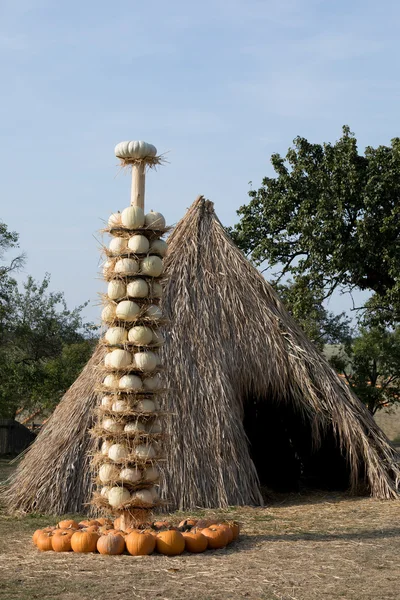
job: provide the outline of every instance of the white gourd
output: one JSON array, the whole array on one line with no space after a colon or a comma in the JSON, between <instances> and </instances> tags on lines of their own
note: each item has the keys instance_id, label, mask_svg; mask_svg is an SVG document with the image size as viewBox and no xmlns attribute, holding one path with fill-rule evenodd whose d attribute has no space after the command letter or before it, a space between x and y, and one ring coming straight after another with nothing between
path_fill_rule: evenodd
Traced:
<instances>
[{"instance_id":1,"label":"white gourd","mask_svg":"<svg viewBox=\"0 0 400 600\"><path fill-rule=\"evenodd\" d=\"M163 289L161 284L155 281L153 281L151 287L151 293L150 295L155 298L160 298L162 297Z\"/></svg>"},{"instance_id":2,"label":"white gourd","mask_svg":"<svg viewBox=\"0 0 400 600\"><path fill-rule=\"evenodd\" d=\"M143 386L145 390L152 391L159 390L162 386L162 382L160 377L158 376L160 375L155 375L154 377L150 377L143 380Z\"/></svg>"},{"instance_id":3,"label":"white gourd","mask_svg":"<svg viewBox=\"0 0 400 600\"><path fill-rule=\"evenodd\" d=\"M124 297L126 294L126 286L124 282L120 280L113 280L108 283L107 293L108 297L112 300L115 300Z\"/></svg>"},{"instance_id":4,"label":"white gourd","mask_svg":"<svg viewBox=\"0 0 400 600\"><path fill-rule=\"evenodd\" d=\"M123 301L119 302L116 308L116 318L126 321L130 321L136 318L140 311L140 307L135 302L128 300Z\"/></svg>"},{"instance_id":5,"label":"white gourd","mask_svg":"<svg viewBox=\"0 0 400 600\"><path fill-rule=\"evenodd\" d=\"M129 492L126 488L122 487L113 487L108 493L108 498L109 504L113 507L117 507L129 501L131 496Z\"/></svg>"},{"instance_id":6,"label":"white gourd","mask_svg":"<svg viewBox=\"0 0 400 600\"><path fill-rule=\"evenodd\" d=\"M138 420L134 420L136 421L131 421L126 424L124 428L124 432L131 433L143 433L147 431L146 425L142 422Z\"/></svg>"},{"instance_id":7,"label":"white gourd","mask_svg":"<svg viewBox=\"0 0 400 600\"><path fill-rule=\"evenodd\" d=\"M109 361L111 367L116 369L120 369L125 368L132 364L133 356L130 352L122 349L115 349L110 353L111 357Z\"/></svg>"},{"instance_id":8,"label":"white gourd","mask_svg":"<svg viewBox=\"0 0 400 600\"><path fill-rule=\"evenodd\" d=\"M108 452L113 443L111 440L104 440L101 446L101 452L104 456L108 456Z\"/></svg>"},{"instance_id":9,"label":"white gourd","mask_svg":"<svg viewBox=\"0 0 400 600\"><path fill-rule=\"evenodd\" d=\"M102 321L107 322L111 322L114 318L115 320L116 305L112 304L113 303L108 303L103 309L101 315L101 317Z\"/></svg>"},{"instance_id":10,"label":"white gourd","mask_svg":"<svg viewBox=\"0 0 400 600\"><path fill-rule=\"evenodd\" d=\"M104 363L105 367L112 368L111 359L111 353L107 353L104 358Z\"/></svg>"},{"instance_id":11,"label":"white gourd","mask_svg":"<svg viewBox=\"0 0 400 600\"><path fill-rule=\"evenodd\" d=\"M122 212L121 217L121 221L123 226L129 229L135 229L143 227L145 219L144 211L139 207L133 206L125 208Z\"/></svg>"},{"instance_id":12,"label":"white gourd","mask_svg":"<svg viewBox=\"0 0 400 600\"><path fill-rule=\"evenodd\" d=\"M159 472L157 468L153 466L152 466L145 469L144 468L143 475L143 479L146 481L153 482L158 481L160 476Z\"/></svg>"},{"instance_id":13,"label":"white gourd","mask_svg":"<svg viewBox=\"0 0 400 600\"><path fill-rule=\"evenodd\" d=\"M152 341L153 337L153 333L151 329L147 327L143 326L135 326L130 329L128 333L128 340L133 343L137 345L148 345Z\"/></svg>"},{"instance_id":14,"label":"white gourd","mask_svg":"<svg viewBox=\"0 0 400 600\"><path fill-rule=\"evenodd\" d=\"M142 159L148 157L155 157L157 153L157 150L155 146L146 142L142 141L126 141L116 144L114 152L117 157L123 159Z\"/></svg>"},{"instance_id":15,"label":"white gourd","mask_svg":"<svg viewBox=\"0 0 400 600\"><path fill-rule=\"evenodd\" d=\"M111 433L119 433L123 431L123 427L124 427L123 423L121 423L117 422L110 418L107 418L102 420L102 428Z\"/></svg>"},{"instance_id":16,"label":"white gourd","mask_svg":"<svg viewBox=\"0 0 400 600\"><path fill-rule=\"evenodd\" d=\"M129 410L129 403L125 400L118 400L114 401L110 409L114 412L120 413Z\"/></svg>"},{"instance_id":17,"label":"white gourd","mask_svg":"<svg viewBox=\"0 0 400 600\"><path fill-rule=\"evenodd\" d=\"M110 241L109 248L110 252L114 254L120 254L127 250L127 239L119 237L115 237Z\"/></svg>"},{"instance_id":18,"label":"white gourd","mask_svg":"<svg viewBox=\"0 0 400 600\"><path fill-rule=\"evenodd\" d=\"M108 224L111 228L114 227L120 227L121 225L121 214L122 213L119 212L111 214L108 220Z\"/></svg>"},{"instance_id":19,"label":"white gourd","mask_svg":"<svg viewBox=\"0 0 400 600\"><path fill-rule=\"evenodd\" d=\"M111 487L109 486L103 486L101 489L100 493L102 497L108 498L108 494L111 489Z\"/></svg>"},{"instance_id":20,"label":"white gourd","mask_svg":"<svg viewBox=\"0 0 400 600\"><path fill-rule=\"evenodd\" d=\"M131 497L132 501L136 503L142 502L148 504L153 504L153 497L152 493L148 490L146 489L142 489L144 490L139 490L134 492Z\"/></svg>"},{"instance_id":21,"label":"white gourd","mask_svg":"<svg viewBox=\"0 0 400 600\"><path fill-rule=\"evenodd\" d=\"M104 278L105 277L107 277L113 273L113 264L114 264L112 260L107 260L104 264L102 269Z\"/></svg>"},{"instance_id":22,"label":"white gourd","mask_svg":"<svg viewBox=\"0 0 400 600\"><path fill-rule=\"evenodd\" d=\"M144 400L139 400L136 404L134 408L135 411L141 413L151 413L155 411L155 404L153 400L147 399L142 399Z\"/></svg>"},{"instance_id":23,"label":"white gourd","mask_svg":"<svg viewBox=\"0 0 400 600\"><path fill-rule=\"evenodd\" d=\"M166 242L164 240L160 239L156 239L151 242L150 247L149 249L151 254L160 255L158 256L164 257L167 251L168 246Z\"/></svg>"},{"instance_id":24,"label":"white gourd","mask_svg":"<svg viewBox=\"0 0 400 600\"><path fill-rule=\"evenodd\" d=\"M142 388L142 382L141 378L135 375L129 374L131 375L125 375L120 379L119 380L119 388L122 389L138 390Z\"/></svg>"},{"instance_id":25,"label":"white gourd","mask_svg":"<svg viewBox=\"0 0 400 600\"><path fill-rule=\"evenodd\" d=\"M124 481L131 483L136 483L141 480L142 476L142 474L140 470L136 468L127 467L123 469L122 469L119 475L119 480Z\"/></svg>"},{"instance_id":26,"label":"white gourd","mask_svg":"<svg viewBox=\"0 0 400 600\"><path fill-rule=\"evenodd\" d=\"M155 305L149 305L145 312L145 316L151 319L158 320L156 319L161 319L163 316L162 311L159 306Z\"/></svg>"},{"instance_id":27,"label":"white gourd","mask_svg":"<svg viewBox=\"0 0 400 600\"><path fill-rule=\"evenodd\" d=\"M131 237L128 242L128 248L136 254L144 254L148 252L150 244L146 236L138 234Z\"/></svg>"},{"instance_id":28,"label":"white gourd","mask_svg":"<svg viewBox=\"0 0 400 600\"><path fill-rule=\"evenodd\" d=\"M122 327L112 327L107 330L105 336L105 340L111 345L115 345L124 343L128 338L128 333L126 329Z\"/></svg>"},{"instance_id":29,"label":"white gourd","mask_svg":"<svg viewBox=\"0 0 400 600\"><path fill-rule=\"evenodd\" d=\"M120 379L117 375L113 374L108 374L103 381L103 385L106 387L111 388L118 388Z\"/></svg>"},{"instance_id":30,"label":"white gourd","mask_svg":"<svg viewBox=\"0 0 400 600\"><path fill-rule=\"evenodd\" d=\"M152 423L148 423L147 426L147 432L149 433L158 434L162 432L162 424L160 420L161 419L156 418Z\"/></svg>"},{"instance_id":31,"label":"white gourd","mask_svg":"<svg viewBox=\"0 0 400 600\"><path fill-rule=\"evenodd\" d=\"M147 228L157 230L164 229L166 225L166 222L164 217L161 213L151 210L150 212L145 215L145 225Z\"/></svg>"},{"instance_id":32,"label":"white gourd","mask_svg":"<svg viewBox=\"0 0 400 600\"><path fill-rule=\"evenodd\" d=\"M144 460L149 460L155 457L156 453L154 448L152 445L148 445L142 444L144 445L139 445L134 448L134 453L137 458Z\"/></svg>"},{"instance_id":33,"label":"white gourd","mask_svg":"<svg viewBox=\"0 0 400 600\"><path fill-rule=\"evenodd\" d=\"M151 277L158 277L162 274L163 270L163 264L162 259L158 256L150 255L141 260L140 265L140 270L142 274Z\"/></svg>"},{"instance_id":34,"label":"white gourd","mask_svg":"<svg viewBox=\"0 0 400 600\"><path fill-rule=\"evenodd\" d=\"M157 366L157 356L152 352L138 352L133 355L134 363L135 367L140 370L146 372L150 372L154 370Z\"/></svg>"},{"instance_id":35,"label":"white gourd","mask_svg":"<svg viewBox=\"0 0 400 600\"><path fill-rule=\"evenodd\" d=\"M127 288L127 296L134 298L146 298L149 294L149 287L146 280L138 278L133 281L128 283Z\"/></svg>"},{"instance_id":36,"label":"white gourd","mask_svg":"<svg viewBox=\"0 0 400 600\"><path fill-rule=\"evenodd\" d=\"M152 334L152 341L151 339L152 344L163 345L165 340L163 335L158 331L153 331Z\"/></svg>"},{"instance_id":37,"label":"white gourd","mask_svg":"<svg viewBox=\"0 0 400 600\"><path fill-rule=\"evenodd\" d=\"M125 459L128 458L129 454L129 450L128 449L125 445L121 444L113 444L110 448L108 453L108 457L115 462L117 462Z\"/></svg>"},{"instance_id":38,"label":"white gourd","mask_svg":"<svg viewBox=\"0 0 400 600\"><path fill-rule=\"evenodd\" d=\"M105 408L110 409L112 405L113 401L113 396L103 396L102 400L101 401L101 406Z\"/></svg>"},{"instance_id":39,"label":"white gourd","mask_svg":"<svg viewBox=\"0 0 400 600\"><path fill-rule=\"evenodd\" d=\"M139 264L135 259L131 258L123 258L118 260L115 264L114 270L117 274L125 276L134 275L138 273L139 269Z\"/></svg>"},{"instance_id":40,"label":"white gourd","mask_svg":"<svg viewBox=\"0 0 400 600\"><path fill-rule=\"evenodd\" d=\"M99 473L98 473L100 481L103 483L107 483L108 482L117 480L117 479L119 475L119 468L114 465L107 463L100 465Z\"/></svg>"}]
</instances>

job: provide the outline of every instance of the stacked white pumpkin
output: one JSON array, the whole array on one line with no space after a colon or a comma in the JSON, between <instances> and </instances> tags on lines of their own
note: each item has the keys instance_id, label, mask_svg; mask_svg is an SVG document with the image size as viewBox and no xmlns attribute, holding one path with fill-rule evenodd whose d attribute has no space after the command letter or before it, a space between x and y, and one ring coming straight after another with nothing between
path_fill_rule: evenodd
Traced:
<instances>
[{"instance_id":1,"label":"stacked white pumpkin","mask_svg":"<svg viewBox=\"0 0 400 600\"><path fill-rule=\"evenodd\" d=\"M118 213L112 214L108 222L107 232L113 237L105 250L106 258L103 268L103 274L108 283L106 301L102 314L102 320L107 327L103 340L107 350L104 362L101 390L102 396L96 432L101 438L101 449L96 458L98 478L100 505L114 510L152 509L159 501L157 486L159 473L156 462L162 458L162 423L159 400L162 389L161 367L158 353L164 339L159 329L162 324L162 314L159 304L162 292L163 260L167 247L166 241L160 239L166 230L164 217L159 212L151 211L146 215L140 207L131 206Z\"/></svg>"}]
</instances>

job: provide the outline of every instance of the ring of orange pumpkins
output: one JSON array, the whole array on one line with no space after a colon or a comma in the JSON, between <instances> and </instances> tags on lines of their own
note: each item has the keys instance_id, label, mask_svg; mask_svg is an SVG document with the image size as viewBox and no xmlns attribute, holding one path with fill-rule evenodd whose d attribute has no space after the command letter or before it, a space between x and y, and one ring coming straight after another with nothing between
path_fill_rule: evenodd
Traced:
<instances>
[{"instance_id":1,"label":"ring of orange pumpkins","mask_svg":"<svg viewBox=\"0 0 400 600\"><path fill-rule=\"evenodd\" d=\"M200 553L210 549L218 549L223 548L238 538L240 529L239 523L235 521L223 522L199 519L186 519L175 526L165 520L142 525L140 529L129 528L125 531L120 529L119 518L114 521L106 518L100 518L96 520L87 520L79 522L72 520L60 521L57 526L36 530L33 536L33 542L40 551L88 553L97 552L104 555L119 555L126 552L134 556L150 555L155 551L163 555L172 556L180 555L185 551L192 553Z\"/></svg>"}]
</instances>

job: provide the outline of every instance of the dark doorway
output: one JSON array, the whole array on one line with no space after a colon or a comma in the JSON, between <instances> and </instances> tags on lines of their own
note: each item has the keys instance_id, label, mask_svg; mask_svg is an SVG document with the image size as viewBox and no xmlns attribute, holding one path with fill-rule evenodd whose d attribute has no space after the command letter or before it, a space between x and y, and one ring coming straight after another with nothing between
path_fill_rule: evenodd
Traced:
<instances>
[{"instance_id":1,"label":"dark doorway","mask_svg":"<svg viewBox=\"0 0 400 600\"><path fill-rule=\"evenodd\" d=\"M251 397L244 404L244 427L248 438L251 457L257 470L262 487L277 492L289 492L307 489L344 490L349 487L349 470L346 459L342 454L336 440L331 426L327 428L319 448L314 447L310 423L300 412L296 411L292 403L283 400L279 402L271 399Z\"/></svg>"}]
</instances>

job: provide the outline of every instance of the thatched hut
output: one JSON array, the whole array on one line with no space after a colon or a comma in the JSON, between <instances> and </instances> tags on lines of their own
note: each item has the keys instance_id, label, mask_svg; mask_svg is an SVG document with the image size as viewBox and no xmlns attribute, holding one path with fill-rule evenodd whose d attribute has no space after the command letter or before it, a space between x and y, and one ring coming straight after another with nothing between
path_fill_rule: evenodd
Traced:
<instances>
[{"instance_id":1,"label":"thatched hut","mask_svg":"<svg viewBox=\"0 0 400 600\"><path fill-rule=\"evenodd\" d=\"M164 475L164 493L172 507L187 509L197 506L220 507L231 505L262 504L262 489L292 490L304 487L350 489L353 493L366 492L377 498L397 498L400 478L398 455L365 408L340 379L290 316L272 288L232 243L215 214L212 203L200 197L170 235L166 267L168 277L162 307L170 323L164 346L169 409L170 448ZM93 389L97 375L95 367L103 360L100 346L76 382L67 393L21 463L5 498L10 509L54 513L83 511L92 494L86 454L91 451L91 438L85 433L91 422L91 410L96 401Z\"/></svg>"}]
</instances>

